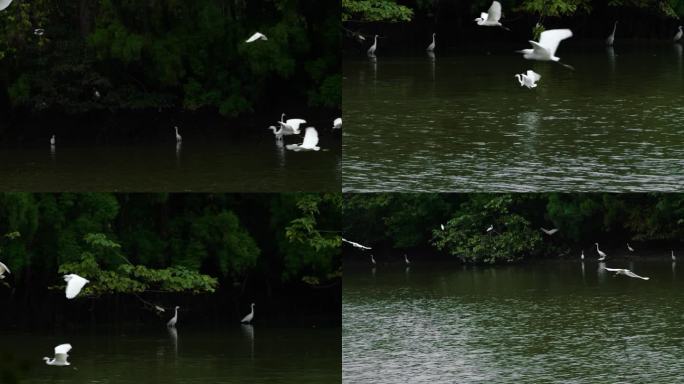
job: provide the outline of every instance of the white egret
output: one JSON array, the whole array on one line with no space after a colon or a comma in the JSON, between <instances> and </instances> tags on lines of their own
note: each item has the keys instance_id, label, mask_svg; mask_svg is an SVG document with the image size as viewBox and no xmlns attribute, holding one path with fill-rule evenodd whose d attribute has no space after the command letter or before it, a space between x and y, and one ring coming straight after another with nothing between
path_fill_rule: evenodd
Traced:
<instances>
[{"instance_id":1,"label":"white egret","mask_svg":"<svg viewBox=\"0 0 684 384\"><path fill-rule=\"evenodd\" d=\"M682 40L683 33L682 26L680 26L678 27L678 31L675 35L673 39L674 42L678 42Z\"/></svg>"},{"instance_id":2,"label":"white egret","mask_svg":"<svg viewBox=\"0 0 684 384\"><path fill-rule=\"evenodd\" d=\"M14 0L0 0L0 11L2 11L8 7L12 2Z\"/></svg>"},{"instance_id":3,"label":"white egret","mask_svg":"<svg viewBox=\"0 0 684 384\"><path fill-rule=\"evenodd\" d=\"M371 259L371 263L375 266L377 264L375 259L374 258L373 254L370 255Z\"/></svg>"},{"instance_id":4,"label":"white egret","mask_svg":"<svg viewBox=\"0 0 684 384\"><path fill-rule=\"evenodd\" d=\"M520 86L524 86L529 89L538 87L537 86L536 82L541 79L541 75L529 69L526 73L518 74L514 75L520 83Z\"/></svg>"},{"instance_id":5,"label":"white egret","mask_svg":"<svg viewBox=\"0 0 684 384\"><path fill-rule=\"evenodd\" d=\"M434 52L436 45L435 41L436 33L433 33L432 36L432 41L429 45L426 50L429 52Z\"/></svg>"},{"instance_id":6,"label":"white egret","mask_svg":"<svg viewBox=\"0 0 684 384\"><path fill-rule=\"evenodd\" d=\"M246 40L246 43L250 43L254 42L258 40L263 40L265 41L269 39L263 34L259 32L256 32L250 37Z\"/></svg>"},{"instance_id":7,"label":"white egret","mask_svg":"<svg viewBox=\"0 0 684 384\"><path fill-rule=\"evenodd\" d=\"M499 22L502 14L502 8L501 4L497 1L493 1L490 7L486 13L482 12L479 18L476 18L475 20L479 26L492 27L500 27L506 30L510 30Z\"/></svg>"},{"instance_id":8,"label":"white egret","mask_svg":"<svg viewBox=\"0 0 684 384\"><path fill-rule=\"evenodd\" d=\"M554 55L561 41L573 36L571 29L555 29L545 31L540 34L539 42L529 41L533 48L531 49L525 49L517 51L518 53L522 53L524 58L530 60L559 62L560 58ZM572 68L572 67L565 65L567 67Z\"/></svg>"},{"instance_id":9,"label":"white egret","mask_svg":"<svg viewBox=\"0 0 684 384\"><path fill-rule=\"evenodd\" d=\"M601 261L606 260L604 259L608 256L606 254L599 249L599 247L598 243L595 243L597 251L600 257L598 260Z\"/></svg>"},{"instance_id":10,"label":"white egret","mask_svg":"<svg viewBox=\"0 0 684 384\"><path fill-rule=\"evenodd\" d=\"M163 307L156 305L154 306L155 310L159 313L161 313L165 312L165 309Z\"/></svg>"},{"instance_id":11,"label":"white egret","mask_svg":"<svg viewBox=\"0 0 684 384\"><path fill-rule=\"evenodd\" d=\"M98 90L94 88L93 91L93 97L96 99L100 99L101 95L99 91Z\"/></svg>"},{"instance_id":12,"label":"white egret","mask_svg":"<svg viewBox=\"0 0 684 384\"><path fill-rule=\"evenodd\" d=\"M297 151L319 151L320 147L317 146L319 141L318 134L314 127L308 127L306 129L304 138L302 144L294 144L288 145L285 147L289 150Z\"/></svg>"},{"instance_id":13,"label":"white egret","mask_svg":"<svg viewBox=\"0 0 684 384\"><path fill-rule=\"evenodd\" d=\"M556 233L558 230L559 229L555 228L549 230L542 227L540 229L546 234L550 236Z\"/></svg>"},{"instance_id":14,"label":"white egret","mask_svg":"<svg viewBox=\"0 0 684 384\"><path fill-rule=\"evenodd\" d=\"M167 327L175 327L178 321L178 312L179 306L175 306L175 310L174 315L167 323Z\"/></svg>"},{"instance_id":15,"label":"white egret","mask_svg":"<svg viewBox=\"0 0 684 384\"><path fill-rule=\"evenodd\" d=\"M675 257L674 252L675 251L671 250L671 259L673 262L676 261L676 255Z\"/></svg>"},{"instance_id":16,"label":"white egret","mask_svg":"<svg viewBox=\"0 0 684 384\"><path fill-rule=\"evenodd\" d=\"M272 130L276 140L282 140L283 136L283 129L281 125L281 128L278 130L277 131L275 126L269 126L268 129Z\"/></svg>"},{"instance_id":17,"label":"white egret","mask_svg":"<svg viewBox=\"0 0 684 384\"><path fill-rule=\"evenodd\" d=\"M0 262L0 280L1 280L5 278L4 274L7 273L11 273L10 269L4 264L5 263Z\"/></svg>"},{"instance_id":18,"label":"white egret","mask_svg":"<svg viewBox=\"0 0 684 384\"><path fill-rule=\"evenodd\" d=\"M585 256L583 250L581 252L581 260L584 260L585 258Z\"/></svg>"},{"instance_id":19,"label":"white egret","mask_svg":"<svg viewBox=\"0 0 684 384\"><path fill-rule=\"evenodd\" d=\"M333 130L336 129L341 129L342 127L342 118L336 118L333 123Z\"/></svg>"},{"instance_id":20,"label":"white egret","mask_svg":"<svg viewBox=\"0 0 684 384\"><path fill-rule=\"evenodd\" d=\"M253 303L251 303L251 312L244 317L241 321L241 323L250 323L253 321L254 315L254 308L255 304Z\"/></svg>"},{"instance_id":21,"label":"white egret","mask_svg":"<svg viewBox=\"0 0 684 384\"><path fill-rule=\"evenodd\" d=\"M178 127L176 126L174 126L176 139L177 143L181 142L182 141L182 137L181 136L178 132Z\"/></svg>"},{"instance_id":22,"label":"white egret","mask_svg":"<svg viewBox=\"0 0 684 384\"><path fill-rule=\"evenodd\" d=\"M608 271L615 273L614 277L620 275L624 275L629 277L642 279L644 280L648 280L651 278L647 277L643 277L636 274L630 270L628 269L604 268Z\"/></svg>"},{"instance_id":23,"label":"white egret","mask_svg":"<svg viewBox=\"0 0 684 384\"><path fill-rule=\"evenodd\" d=\"M367 54L370 56L375 56L375 52L377 48L378 36L379 35L375 35L374 38L374 44L367 50Z\"/></svg>"},{"instance_id":24,"label":"white egret","mask_svg":"<svg viewBox=\"0 0 684 384\"><path fill-rule=\"evenodd\" d=\"M68 274L64 275L64 279L67 284L66 289L66 298L71 299L75 298L86 284L89 283L89 280L75 274Z\"/></svg>"},{"instance_id":25,"label":"white egret","mask_svg":"<svg viewBox=\"0 0 684 384\"><path fill-rule=\"evenodd\" d=\"M299 128L301 124L305 124L307 120L299 119L290 119L278 122L283 130L283 135L293 135L297 134L297 135L301 133Z\"/></svg>"},{"instance_id":26,"label":"white egret","mask_svg":"<svg viewBox=\"0 0 684 384\"><path fill-rule=\"evenodd\" d=\"M56 366L68 366L71 364L67 360L68 356L68 352L73 348L70 344L62 344L54 347L54 358L50 359L49 357L43 357L43 359L47 365Z\"/></svg>"},{"instance_id":27,"label":"white egret","mask_svg":"<svg viewBox=\"0 0 684 384\"><path fill-rule=\"evenodd\" d=\"M627 247L628 251L633 252L634 252L634 249L628 244L630 243L627 243Z\"/></svg>"},{"instance_id":28,"label":"white egret","mask_svg":"<svg viewBox=\"0 0 684 384\"><path fill-rule=\"evenodd\" d=\"M487 232L493 231L494 227L495 226L491 225L486 229L486 233Z\"/></svg>"},{"instance_id":29,"label":"white egret","mask_svg":"<svg viewBox=\"0 0 684 384\"><path fill-rule=\"evenodd\" d=\"M341 241L349 244L357 248L358 248L365 250L369 250L373 248L369 247L368 247L358 243L344 239L345 238L342 238Z\"/></svg>"},{"instance_id":30,"label":"white egret","mask_svg":"<svg viewBox=\"0 0 684 384\"><path fill-rule=\"evenodd\" d=\"M43 28L37 28L32 32L37 36L43 36L45 31Z\"/></svg>"},{"instance_id":31,"label":"white egret","mask_svg":"<svg viewBox=\"0 0 684 384\"><path fill-rule=\"evenodd\" d=\"M441 230L444 231L445 230L445 226L442 224L440 224Z\"/></svg>"},{"instance_id":32,"label":"white egret","mask_svg":"<svg viewBox=\"0 0 684 384\"><path fill-rule=\"evenodd\" d=\"M410 265L410 263L409 259L408 259L406 254L404 254L404 260L406 265Z\"/></svg>"},{"instance_id":33,"label":"white egret","mask_svg":"<svg viewBox=\"0 0 684 384\"><path fill-rule=\"evenodd\" d=\"M56 143L56 136L53 134L50 139L50 143L53 147Z\"/></svg>"},{"instance_id":34,"label":"white egret","mask_svg":"<svg viewBox=\"0 0 684 384\"><path fill-rule=\"evenodd\" d=\"M616 28L618 21L615 21L614 23L614 27L611 34L606 38L606 43L608 46L612 46L614 42L615 32L616 32Z\"/></svg>"}]
</instances>

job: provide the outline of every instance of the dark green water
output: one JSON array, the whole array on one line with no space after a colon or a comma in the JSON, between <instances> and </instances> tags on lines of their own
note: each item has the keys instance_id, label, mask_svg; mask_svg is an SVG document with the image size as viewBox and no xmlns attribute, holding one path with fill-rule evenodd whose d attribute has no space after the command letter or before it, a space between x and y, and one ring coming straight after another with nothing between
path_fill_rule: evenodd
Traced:
<instances>
[{"instance_id":1,"label":"dark green water","mask_svg":"<svg viewBox=\"0 0 684 384\"><path fill-rule=\"evenodd\" d=\"M557 55L577 69L573 72L556 64L526 61L512 51L528 47L527 41L515 46L489 54L483 49L481 53L437 53L434 59L424 54L412 57L385 57L380 51L375 61L359 56L345 58L343 71L344 151L342 185L346 192L391 191L669 191L682 190L684 183L684 87L682 45L667 43L616 44L615 49L607 49L599 43L592 46L560 47ZM529 69L543 76L536 89L521 88L514 76Z\"/></svg>"},{"instance_id":2,"label":"dark green water","mask_svg":"<svg viewBox=\"0 0 684 384\"><path fill-rule=\"evenodd\" d=\"M7 368L15 371L24 365L29 369L21 375L21 383L34 384L107 383L111 384L156 383L330 383L340 382L340 328L265 327L256 326L237 326L220 330L204 331L178 328L176 336L164 329L153 332L114 333L89 331L60 334L16 333L0 332L0 355L3 359L0 369ZM69 367L46 366L40 359L44 356L51 356L56 345L67 342L72 344Z\"/></svg>"},{"instance_id":3,"label":"dark green water","mask_svg":"<svg viewBox=\"0 0 684 384\"><path fill-rule=\"evenodd\" d=\"M369 265L346 263L343 297L343 383L446 382L479 383L679 383L684 375L684 271L664 258L648 261L609 260L607 267L627 267L652 279L645 281L607 274L594 260L553 262L498 268L467 268L446 264L422 264L415 256L409 271L398 263L378 265L374 272Z\"/></svg>"}]
</instances>

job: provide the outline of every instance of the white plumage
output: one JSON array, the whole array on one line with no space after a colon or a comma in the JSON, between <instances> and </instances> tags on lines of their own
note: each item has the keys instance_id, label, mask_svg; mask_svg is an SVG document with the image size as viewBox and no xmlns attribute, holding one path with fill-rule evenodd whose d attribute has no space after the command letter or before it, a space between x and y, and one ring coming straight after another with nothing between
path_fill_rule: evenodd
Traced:
<instances>
[{"instance_id":1,"label":"white plumage","mask_svg":"<svg viewBox=\"0 0 684 384\"><path fill-rule=\"evenodd\" d=\"M608 46L612 46L614 42L615 33L616 31L617 21L615 21L614 26L614 27L611 34L606 38L606 43Z\"/></svg>"},{"instance_id":2,"label":"white plumage","mask_svg":"<svg viewBox=\"0 0 684 384\"><path fill-rule=\"evenodd\" d=\"M597 251L597 252L599 255L600 256L598 260L601 261L605 260L607 256L606 254L599 249L599 247L598 243L595 243Z\"/></svg>"},{"instance_id":3,"label":"white plumage","mask_svg":"<svg viewBox=\"0 0 684 384\"><path fill-rule=\"evenodd\" d=\"M503 27L499 21L501 17L502 13L502 8L501 4L497 1L493 1L490 7L486 13L482 12L479 18L476 18L475 20L479 26L494 26Z\"/></svg>"},{"instance_id":4,"label":"white plumage","mask_svg":"<svg viewBox=\"0 0 684 384\"><path fill-rule=\"evenodd\" d=\"M319 141L318 134L314 127L308 127L306 129L304 138L302 144L294 144L288 145L285 147L289 150L298 151L318 151L321 149L317 145Z\"/></svg>"},{"instance_id":5,"label":"white plumage","mask_svg":"<svg viewBox=\"0 0 684 384\"><path fill-rule=\"evenodd\" d=\"M0 11L2 11L8 7L12 2L14 0L0 0Z\"/></svg>"},{"instance_id":6,"label":"white plumage","mask_svg":"<svg viewBox=\"0 0 684 384\"><path fill-rule=\"evenodd\" d=\"M613 272L616 274L613 276L622 275L623 275L634 278L638 278L644 280L648 280L651 278L647 277L643 277L636 274L630 270L628 269L604 268L609 272Z\"/></svg>"},{"instance_id":7,"label":"white plumage","mask_svg":"<svg viewBox=\"0 0 684 384\"><path fill-rule=\"evenodd\" d=\"M375 54L376 48L377 50L378 35L375 35L374 38L374 44L367 50L367 54L370 56L374 56Z\"/></svg>"},{"instance_id":8,"label":"white plumage","mask_svg":"<svg viewBox=\"0 0 684 384\"><path fill-rule=\"evenodd\" d=\"M76 297L87 283L90 281L86 279L75 274L67 274L69 275L64 275L64 279L67 283L66 290L66 295L67 299L72 299Z\"/></svg>"},{"instance_id":9,"label":"white plumage","mask_svg":"<svg viewBox=\"0 0 684 384\"><path fill-rule=\"evenodd\" d=\"M283 131L283 135L293 135L301 133L299 128L301 124L305 124L307 120L299 119L289 119L285 121L278 121Z\"/></svg>"},{"instance_id":10,"label":"white plumage","mask_svg":"<svg viewBox=\"0 0 684 384\"><path fill-rule=\"evenodd\" d=\"M573 36L571 29L555 29L553 30L548 30L541 33L539 42L529 41L533 48L531 49L525 49L517 52L522 53L525 59L543 61L553 61L557 62L561 59L555 55L557 49L561 41Z\"/></svg>"},{"instance_id":11,"label":"white plumage","mask_svg":"<svg viewBox=\"0 0 684 384\"><path fill-rule=\"evenodd\" d=\"M4 279L5 278L4 274L7 273L11 273L10 269L4 264L5 263L0 262L0 280Z\"/></svg>"},{"instance_id":12,"label":"white plumage","mask_svg":"<svg viewBox=\"0 0 684 384\"><path fill-rule=\"evenodd\" d=\"M53 134L50 139L50 143L53 147L56 143L56 136Z\"/></svg>"},{"instance_id":13,"label":"white plumage","mask_svg":"<svg viewBox=\"0 0 684 384\"><path fill-rule=\"evenodd\" d=\"M176 306L174 315L167 323L167 327L175 327L177 323L178 319L178 312L179 306Z\"/></svg>"},{"instance_id":14,"label":"white plumage","mask_svg":"<svg viewBox=\"0 0 684 384\"><path fill-rule=\"evenodd\" d=\"M433 33L432 36L432 41L429 45L426 50L429 52L433 52L436 46L435 40L436 34L437 33Z\"/></svg>"},{"instance_id":15,"label":"white plumage","mask_svg":"<svg viewBox=\"0 0 684 384\"><path fill-rule=\"evenodd\" d=\"M253 303L251 303L251 312L244 317L243 318L241 321L241 323L250 323L253 321L254 315L254 308L255 304Z\"/></svg>"},{"instance_id":16,"label":"white plumage","mask_svg":"<svg viewBox=\"0 0 684 384\"><path fill-rule=\"evenodd\" d=\"M246 40L246 43L250 43L254 42L258 40L263 40L265 41L269 39L263 34L259 32L256 32L250 37Z\"/></svg>"},{"instance_id":17,"label":"white plumage","mask_svg":"<svg viewBox=\"0 0 684 384\"><path fill-rule=\"evenodd\" d=\"M343 238L342 237L342 242L345 242L357 248L358 248L365 250L369 250L373 248L369 247L368 247L352 241L347 240Z\"/></svg>"},{"instance_id":18,"label":"white plumage","mask_svg":"<svg viewBox=\"0 0 684 384\"><path fill-rule=\"evenodd\" d=\"M333 129L341 129L342 127L342 118L336 118L333 123Z\"/></svg>"},{"instance_id":19,"label":"white plumage","mask_svg":"<svg viewBox=\"0 0 684 384\"><path fill-rule=\"evenodd\" d=\"M544 233L550 236L558 232L558 229L556 228L554 228L550 230L546 229L542 227L543 228L540 228Z\"/></svg>"},{"instance_id":20,"label":"white plumage","mask_svg":"<svg viewBox=\"0 0 684 384\"><path fill-rule=\"evenodd\" d=\"M673 39L673 41L677 42L681 40L683 35L682 25L678 27L678 31L675 35Z\"/></svg>"},{"instance_id":21,"label":"white plumage","mask_svg":"<svg viewBox=\"0 0 684 384\"><path fill-rule=\"evenodd\" d=\"M56 366L67 366L71 364L67 361L69 354L68 356L68 352L73 348L70 344L62 344L54 347L54 358L50 359L48 356L43 358L47 365Z\"/></svg>"},{"instance_id":22,"label":"white plumage","mask_svg":"<svg viewBox=\"0 0 684 384\"><path fill-rule=\"evenodd\" d=\"M516 74L515 76L518 80L521 86L525 86L529 89L538 87L537 86L536 82L541 79L541 75L529 69L526 73L520 74Z\"/></svg>"}]
</instances>

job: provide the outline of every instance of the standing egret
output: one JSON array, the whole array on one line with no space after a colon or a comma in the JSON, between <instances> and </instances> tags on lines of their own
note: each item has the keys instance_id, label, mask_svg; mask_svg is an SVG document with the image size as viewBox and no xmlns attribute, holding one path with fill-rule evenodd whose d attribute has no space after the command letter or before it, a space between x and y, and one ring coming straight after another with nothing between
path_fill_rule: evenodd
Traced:
<instances>
[{"instance_id":1,"label":"standing egret","mask_svg":"<svg viewBox=\"0 0 684 384\"><path fill-rule=\"evenodd\" d=\"M75 298L86 284L90 281L78 275L74 274L68 274L64 275L64 279L67 283L66 290L66 298L71 299Z\"/></svg>"},{"instance_id":2,"label":"standing egret","mask_svg":"<svg viewBox=\"0 0 684 384\"><path fill-rule=\"evenodd\" d=\"M434 50L436 46L435 41L436 33L433 33L432 36L432 41L429 45L426 50L429 52L434 52Z\"/></svg>"},{"instance_id":3,"label":"standing egret","mask_svg":"<svg viewBox=\"0 0 684 384\"><path fill-rule=\"evenodd\" d=\"M254 42L258 40L263 40L265 41L269 39L263 34L259 32L256 32L250 37L246 40L246 43L250 43Z\"/></svg>"},{"instance_id":4,"label":"standing egret","mask_svg":"<svg viewBox=\"0 0 684 384\"><path fill-rule=\"evenodd\" d=\"M275 126L269 126L268 129L272 130L276 140L282 140L283 136L283 129L281 125L281 128L278 130L277 131Z\"/></svg>"},{"instance_id":5,"label":"standing egret","mask_svg":"<svg viewBox=\"0 0 684 384\"><path fill-rule=\"evenodd\" d=\"M633 252L634 252L634 249L628 244L630 243L627 243L627 247L628 251Z\"/></svg>"},{"instance_id":6,"label":"standing egret","mask_svg":"<svg viewBox=\"0 0 684 384\"><path fill-rule=\"evenodd\" d=\"M175 306L175 311L174 315L167 323L167 327L175 327L177 323L178 319L178 312L179 306Z\"/></svg>"},{"instance_id":7,"label":"standing egret","mask_svg":"<svg viewBox=\"0 0 684 384\"><path fill-rule=\"evenodd\" d=\"M254 315L254 308L255 304L253 303L251 303L251 312L244 317L241 321L241 323L250 323L253 321Z\"/></svg>"},{"instance_id":8,"label":"standing egret","mask_svg":"<svg viewBox=\"0 0 684 384\"><path fill-rule=\"evenodd\" d=\"M333 123L333 130L337 129L341 129L342 127L342 118L336 118Z\"/></svg>"},{"instance_id":9,"label":"standing egret","mask_svg":"<svg viewBox=\"0 0 684 384\"><path fill-rule=\"evenodd\" d=\"M550 236L559 231L557 230L559 229L555 228L549 230L542 227L541 226L541 231Z\"/></svg>"},{"instance_id":10,"label":"standing egret","mask_svg":"<svg viewBox=\"0 0 684 384\"><path fill-rule=\"evenodd\" d=\"M682 26L680 26L678 27L678 31L675 35L673 39L674 42L678 42L682 40L683 33Z\"/></svg>"},{"instance_id":11,"label":"standing egret","mask_svg":"<svg viewBox=\"0 0 684 384\"><path fill-rule=\"evenodd\" d=\"M53 146L56 144L56 136L53 134L50 139L50 145Z\"/></svg>"},{"instance_id":12,"label":"standing egret","mask_svg":"<svg viewBox=\"0 0 684 384\"><path fill-rule=\"evenodd\" d=\"M375 52L377 48L378 36L379 35L375 35L374 38L374 44L367 50L367 54L370 56L375 56Z\"/></svg>"},{"instance_id":13,"label":"standing egret","mask_svg":"<svg viewBox=\"0 0 684 384\"><path fill-rule=\"evenodd\" d=\"M597 251L600 257L598 260L601 261L605 260L605 259L607 255L599 249L599 247L598 243L595 243Z\"/></svg>"},{"instance_id":14,"label":"standing egret","mask_svg":"<svg viewBox=\"0 0 684 384\"><path fill-rule=\"evenodd\" d=\"M347 240L343 238L342 237L342 242L345 242L353 246L354 247L359 248L365 250L369 250L373 248L369 247L368 247L352 241Z\"/></svg>"},{"instance_id":15,"label":"standing egret","mask_svg":"<svg viewBox=\"0 0 684 384\"><path fill-rule=\"evenodd\" d=\"M373 254L371 254L370 257L371 257L371 261L372 265L376 266L375 265L377 264L375 259L374 258Z\"/></svg>"},{"instance_id":16,"label":"standing egret","mask_svg":"<svg viewBox=\"0 0 684 384\"><path fill-rule=\"evenodd\" d=\"M581 252L581 260L584 260L585 258L585 256L583 250Z\"/></svg>"},{"instance_id":17,"label":"standing egret","mask_svg":"<svg viewBox=\"0 0 684 384\"><path fill-rule=\"evenodd\" d=\"M628 269L627 269L606 268L605 269L605 270L616 273L614 274L614 278L615 277L619 275L624 275L629 277L642 279L644 280L648 280L651 278L647 277L643 277L636 274L630 270Z\"/></svg>"},{"instance_id":18,"label":"standing egret","mask_svg":"<svg viewBox=\"0 0 684 384\"><path fill-rule=\"evenodd\" d=\"M180 143L182 141L182 137L181 136L178 132L178 127L176 126L174 126L176 139L177 143Z\"/></svg>"},{"instance_id":19,"label":"standing egret","mask_svg":"<svg viewBox=\"0 0 684 384\"><path fill-rule=\"evenodd\" d=\"M614 27L611 34L606 38L606 45L611 46L613 45L615 36L616 28L618 21L615 21L614 23Z\"/></svg>"},{"instance_id":20,"label":"standing egret","mask_svg":"<svg viewBox=\"0 0 684 384\"><path fill-rule=\"evenodd\" d=\"M404 254L404 260L406 265L410 265L410 263L409 259L408 259L406 254Z\"/></svg>"},{"instance_id":21,"label":"standing egret","mask_svg":"<svg viewBox=\"0 0 684 384\"><path fill-rule=\"evenodd\" d=\"M486 13L484 12L481 13L480 17L475 19L476 23L480 26L491 27L500 27L506 30L510 30L499 22L502 14L502 8L501 4L497 1L493 1L490 7Z\"/></svg>"},{"instance_id":22,"label":"standing egret","mask_svg":"<svg viewBox=\"0 0 684 384\"><path fill-rule=\"evenodd\" d=\"M491 225L486 229L486 232L490 232L493 231L494 227L495 226Z\"/></svg>"},{"instance_id":23,"label":"standing egret","mask_svg":"<svg viewBox=\"0 0 684 384\"><path fill-rule=\"evenodd\" d=\"M5 263L0 262L0 280L1 280L5 278L4 274L7 273L11 273L10 269L4 264Z\"/></svg>"},{"instance_id":24,"label":"standing egret","mask_svg":"<svg viewBox=\"0 0 684 384\"><path fill-rule=\"evenodd\" d=\"M14 0L0 0L0 11L2 11L8 7L12 2Z\"/></svg>"},{"instance_id":25,"label":"standing egret","mask_svg":"<svg viewBox=\"0 0 684 384\"><path fill-rule=\"evenodd\" d=\"M539 42L529 41L533 48L531 49L525 49L517 51L518 53L522 53L524 58L530 60L559 62L560 58L554 55L561 41L573 36L571 29L555 29L545 31L540 34ZM567 67L572 68L571 66L565 65Z\"/></svg>"},{"instance_id":26,"label":"standing egret","mask_svg":"<svg viewBox=\"0 0 684 384\"><path fill-rule=\"evenodd\" d=\"M529 69L526 73L514 75L520 83L520 86L524 86L529 89L536 88L537 86L536 82L541 79L541 75Z\"/></svg>"},{"instance_id":27,"label":"standing egret","mask_svg":"<svg viewBox=\"0 0 684 384\"><path fill-rule=\"evenodd\" d=\"M304 138L302 144L295 144L287 145L286 148L297 152L302 151L318 151L321 149L317 145L319 141L318 134L314 127L308 127L306 129Z\"/></svg>"},{"instance_id":28,"label":"standing egret","mask_svg":"<svg viewBox=\"0 0 684 384\"><path fill-rule=\"evenodd\" d=\"M43 359L47 365L54 366L68 366L71 364L67 360L68 356L68 352L73 348L70 344L62 344L54 347L54 358L50 359L49 357L43 357Z\"/></svg>"},{"instance_id":29,"label":"standing egret","mask_svg":"<svg viewBox=\"0 0 684 384\"><path fill-rule=\"evenodd\" d=\"M676 255L675 257L674 252L675 251L671 250L671 259L673 262L676 261Z\"/></svg>"}]
</instances>

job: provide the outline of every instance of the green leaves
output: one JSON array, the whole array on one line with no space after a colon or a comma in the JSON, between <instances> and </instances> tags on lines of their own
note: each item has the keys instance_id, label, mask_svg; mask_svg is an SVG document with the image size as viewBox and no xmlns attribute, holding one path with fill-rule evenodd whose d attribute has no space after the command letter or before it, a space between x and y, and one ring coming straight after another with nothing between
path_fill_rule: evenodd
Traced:
<instances>
[{"instance_id":1,"label":"green leaves","mask_svg":"<svg viewBox=\"0 0 684 384\"><path fill-rule=\"evenodd\" d=\"M406 6L397 4L394 0L342 0L342 21L346 21L353 20L357 21L374 22L378 21L387 22L406 22L411 21L413 14L413 10Z\"/></svg>"}]
</instances>

